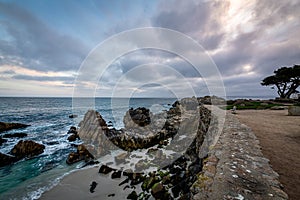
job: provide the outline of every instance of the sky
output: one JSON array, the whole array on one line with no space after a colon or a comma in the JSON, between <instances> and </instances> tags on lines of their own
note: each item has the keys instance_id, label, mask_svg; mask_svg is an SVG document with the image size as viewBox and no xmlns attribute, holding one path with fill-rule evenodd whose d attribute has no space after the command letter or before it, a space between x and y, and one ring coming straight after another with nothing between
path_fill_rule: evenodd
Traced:
<instances>
[{"instance_id":1,"label":"sky","mask_svg":"<svg viewBox=\"0 0 300 200\"><path fill-rule=\"evenodd\" d=\"M94 63L93 70L85 73L85 81L78 81L84 66L92 53L97 50L104 55L110 56L114 55L114 50L100 49L102 43L127 31L149 27L162 28L178 32L200 45L218 71L227 96L276 96L276 91L260 85L261 80L265 77L271 75L276 68L300 64L300 0L287 0L283 1L273 0L230 0L210 1L192 0L188 1L178 0L129 1L63 0L22 0L14 1L0 0L0 96L51 96L58 97L73 96L75 87L80 87L80 92L87 91L96 96L104 97L132 95L138 97L169 97L191 95L186 88L190 87L197 96L212 95L211 91L206 84L214 76L208 77L204 74L199 73L191 63L180 55L160 49L137 49L118 56L104 69L99 69L100 65ZM113 43L115 50L124 49L129 41L123 41L117 44ZM173 48L184 45L174 40L172 44ZM136 40L142 41L147 35L136 35ZM93 74L97 77L96 84L88 79ZM188 52L195 56L204 52ZM166 43L165 39L159 38L160 43ZM185 51L193 51L187 47Z\"/></svg>"}]
</instances>

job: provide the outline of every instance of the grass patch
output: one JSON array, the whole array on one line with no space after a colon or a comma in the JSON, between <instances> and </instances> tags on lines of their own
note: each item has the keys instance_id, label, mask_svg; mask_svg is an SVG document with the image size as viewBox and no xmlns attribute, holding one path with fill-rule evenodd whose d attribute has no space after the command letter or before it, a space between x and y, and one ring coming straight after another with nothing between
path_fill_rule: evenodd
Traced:
<instances>
[{"instance_id":1,"label":"grass patch","mask_svg":"<svg viewBox=\"0 0 300 200\"><path fill-rule=\"evenodd\" d=\"M235 107L236 105L237 110L252 109L268 109L275 106L280 106L283 104L278 104L270 103L266 104L265 102L241 102L240 104L236 104ZM227 110L233 109L234 105L233 104L232 105L228 105L224 108Z\"/></svg>"}]
</instances>

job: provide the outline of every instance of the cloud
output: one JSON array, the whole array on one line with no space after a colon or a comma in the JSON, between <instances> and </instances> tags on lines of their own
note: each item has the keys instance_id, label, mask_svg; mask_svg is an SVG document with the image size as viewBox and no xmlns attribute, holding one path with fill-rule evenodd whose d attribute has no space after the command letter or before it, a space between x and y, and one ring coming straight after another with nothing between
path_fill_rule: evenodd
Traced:
<instances>
[{"instance_id":1,"label":"cloud","mask_svg":"<svg viewBox=\"0 0 300 200\"><path fill-rule=\"evenodd\" d=\"M70 83L70 82L74 81L74 77L64 77L60 76L56 77L44 76L38 76L22 75L16 75L12 76L13 79L26 80L30 80L43 82L50 81L61 81Z\"/></svg>"},{"instance_id":2,"label":"cloud","mask_svg":"<svg viewBox=\"0 0 300 200\"><path fill-rule=\"evenodd\" d=\"M72 11L71 16L78 16L74 19L64 19L65 15L57 14L56 19L62 20L66 28L55 29L53 24L33 12L13 3L0 3L0 77L17 81L40 82L46 85L50 82L60 82L72 85L75 71L88 53L88 44L92 45L102 40L104 35L108 37L125 29L149 26L168 28L179 31L195 40L204 47L208 54L216 64L222 76L229 95L238 94L256 93L263 94L273 92L264 87L260 86L260 80L269 75L278 67L300 64L300 2L295 0L279 1L275 0L213 1L188 1L174 0L172 1L160 1L148 3L142 2L132 5L125 3L95 3L91 11L89 6L72 5L79 10ZM155 49L146 49L131 52L118 58L105 70L101 77L98 88L103 96L111 94L112 89L122 80L118 91L121 95L127 90L144 95L148 92L152 95L158 96L171 88L183 94L182 82L188 81L199 94L207 92L203 77L190 64L179 55ZM99 69L101 58L96 56L89 63L90 69L83 73L79 83L82 90L89 89L93 92L96 86ZM157 35L157 41L153 41L154 45L161 44L191 55L195 59L199 57L199 52L189 52L188 44L175 40L171 45L165 35ZM122 49L134 46L129 40L112 45L110 51L104 51L103 56L107 58ZM142 42L152 31L143 35L137 35L129 39ZM139 70L135 67L144 65L148 69ZM79 37L83 32L85 37L78 39L73 36ZM160 66L171 66L168 69ZM173 70L179 73L168 73ZM124 13L125 8L130 11ZM7 64L11 67L2 67ZM200 66L205 68L205 63ZM52 12L51 9L44 12ZM80 17L76 14L80 11ZM63 72L58 74L53 72Z\"/></svg>"},{"instance_id":3,"label":"cloud","mask_svg":"<svg viewBox=\"0 0 300 200\"><path fill-rule=\"evenodd\" d=\"M222 19L223 11L228 7L228 3L224 1L208 1L204 2L198 1L183 1L178 0L170 2L171 1L161 3L157 15L153 17L152 24L156 26L168 28L182 32L191 36L199 42L204 48L208 50L215 49L219 46L222 41L224 37L224 30L222 26Z\"/></svg>"},{"instance_id":4,"label":"cloud","mask_svg":"<svg viewBox=\"0 0 300 200\"><path fill-rule=\"evenodd\" d=\"M74 38L68 35L65 35L54 30L35 16L26 10L12 3L5 3L1 2L0 5L1 19L0 23L5 33L6 39L0 39L0 50L3 57L0 62L3 64L15 64L12 60L12 58L19 60L25 67L42 71L64 71L77 69L85 56L88 53L87 48L78 38Z\"/></svg>"}]
</instances>

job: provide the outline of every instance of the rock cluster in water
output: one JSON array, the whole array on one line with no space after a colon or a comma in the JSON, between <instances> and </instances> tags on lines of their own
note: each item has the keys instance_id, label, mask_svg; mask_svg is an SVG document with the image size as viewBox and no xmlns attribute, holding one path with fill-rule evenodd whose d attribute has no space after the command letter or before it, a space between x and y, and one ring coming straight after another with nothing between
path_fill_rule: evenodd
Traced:
<instances>
[{"instance_id":1,"label":"rock cluster in water","mask_svg":"<svg viewBox=\"0 0 300 200\"><path fill-rule=\"evenodd\" d=\"M2 132L14 129L25 128L29 126L30 126L30 125L18 123L12 123L0 122L0 132Z\"/></svg>"},{"instance_id":2,"label":"rock cluster in water","mask_svg":"<svg viewBox=\"0 0 300 200\"><path fill-rule=\"evenodd\" d=\"M27 141L20 140L13 148L10 152L10 154L14 155L17 159L21 159L27 157L25 158L30 158L40 154L44 152L45 146L43 145L30 140L25 140Z\"/></svg>"},{"instance_id":3,"label":"rock cluster in water","mask_svg":"<svg viewBox=\"0 0 300 200\"><path fill-rule=\"evenodd\" d=\"M24 158L31 158L36 156L44 152L45 146L43 145L30 140L20 140L13 148L9 153L9 154L0 153L0 167L6 166L7 165L12 164ZM0 132L8 131L8 130L25 128L31 125L29 125L18 123L10 123L0 122ZM27 134L25 133L6 133L8 134L3 134L0 138L0 146L4 143L8 141L7 139L10 138L23 138L27 136Z\"/></svg>"},{"instance_id":4,"label":"rock cluster in water","mask_svg":"<svg viewBox=\"0 0 300 200\"><path fill-rule=\"evenodd\" d=\"M36 156L44 152L45 146L43 145L30 140L24 140L26 141L20 140L13 148L10 152L10 154L6 154L0 153L0 167L11 164L15 162L24 158L31 158Z\"/></svg>"}]
</instances>

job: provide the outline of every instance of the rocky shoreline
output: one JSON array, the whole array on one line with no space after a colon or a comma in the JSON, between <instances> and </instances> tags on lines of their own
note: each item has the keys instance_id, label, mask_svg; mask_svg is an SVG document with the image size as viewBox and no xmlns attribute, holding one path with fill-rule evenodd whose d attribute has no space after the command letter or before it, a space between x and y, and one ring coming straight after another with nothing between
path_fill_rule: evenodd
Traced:
<instances>
[{"instance_id":1,"label":"rocky shoreline","mask_svg":"<svg viewBox=\"0 0 300 200\"><path fill-rule=\"evenodd\" d=\"M140 107L135 109L129 109L124 116L124 128L118 130L113 127L112 123L107 123L97 111L91 110L87 112L78 127L70 126L68 140L77 150L70 153L66 161L69 165L82 161L86 164L81 166L98 164L98 175L118 182L119 190L125 191L127 199L147 199L151 198L160 199L288 199L287 195L283 192L278 177L262 154L258 142L250 129L239 123L232 114L227 114L222 133L218 133L220 122L216 113L212 111L215 106L207 107L202 104L211 104L207 98L185 98L180 101L176 101L169 110L156 114L151 113L149 109ZM44 152L45 146L29 140L20 140L11 150L9 155L0 153L1 166L8 165L25 158L32 158ZM20 133L4 134L1 142L5 142L5 138L14 137L23 138L27 135ZM101 187L101 183L93 180L90 185L90 193L97 193L97 187ZM97 160L106 156L112 157L111 160ZM213 105L222 105L222 99L215 98L218 103ZM117 193L110 193L108 197L114 197ZM119 152L113 158L111 152Z\"/></svg>"},{"instance_id":2,"label":"rocky shoreline","mask_svg":"<svg viewBox=\"0 0 300 200\"><path fill-rule=\"evenodd\" d=\"M159 114L154 115L146 108L129 109L125 115L123 120L125 127L119 130L108 126L105 121L99 113L93 110L88 111L80 125L78 133L74 126L69 132L76 134L84 141L84 145L79 145L76 152L71 152L66 163L71 164L83 160L90 162L94 157L104 156L113 150L120 149L126 151L114 157L115 162L120 169L116 169L103 162L99 170L99 174L111 174L111 178L120 178L123 176L128 177L118 185L125 188L140 187L142 192L132 191L127 198L132 199L148 199L151 195L157 199L190 199L193 195L190 189L192 185L197 179L197 175L202 169L202 161L207 154L198 152L207 148L203 144L205 137L207 144L209 137L205 136L211 124L212 115L210 111L206 108L195 98L185 98L180 101L176 101L169 110ZM145 149L148 157L144 157L138 158L134 166L126 169L125 164L131 162L128 160L139 157L131 153L136 150L140 150ZM172 151L171 161L166 162L167 158L165 151ZM148 172L150 167L155 167L156 170ZM183 135L185 139L180 139Z\"/></svg>"}]
</instances>

